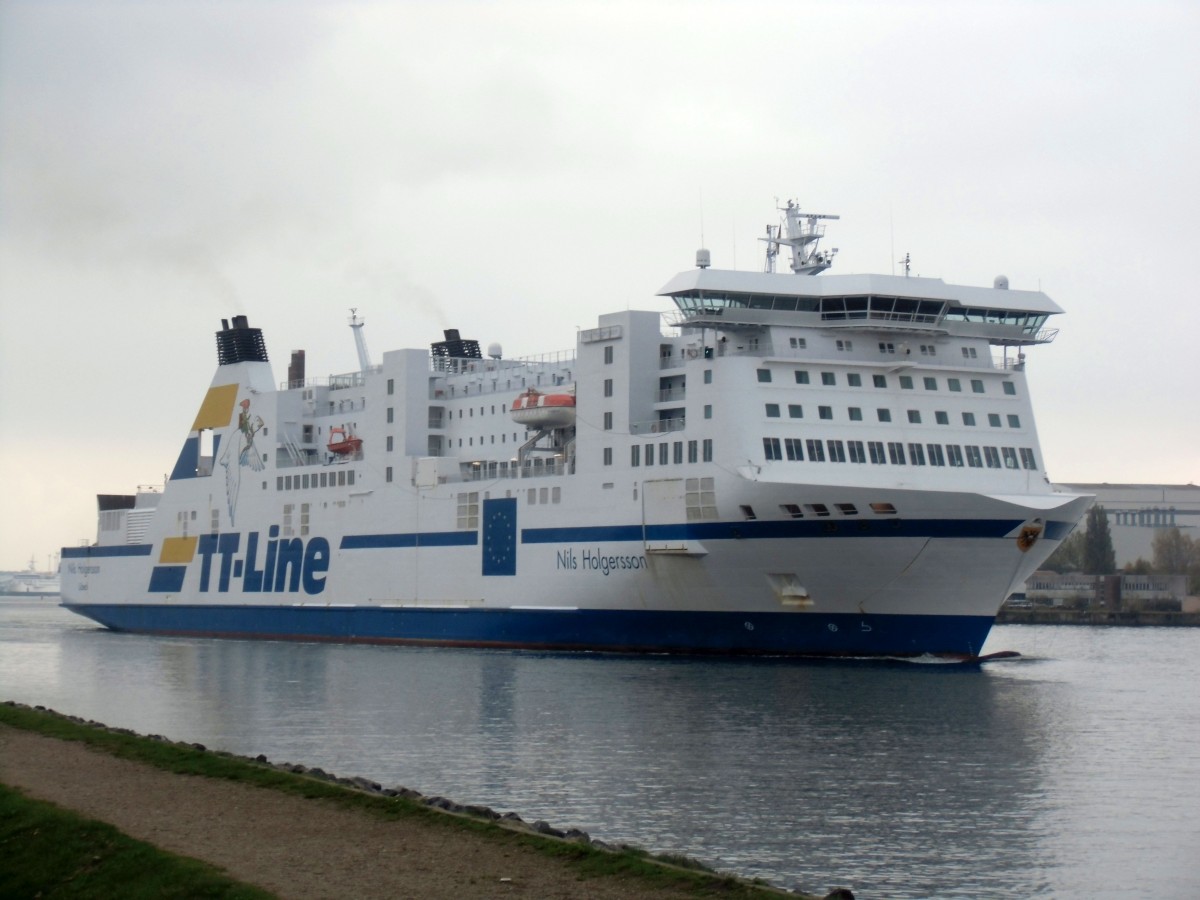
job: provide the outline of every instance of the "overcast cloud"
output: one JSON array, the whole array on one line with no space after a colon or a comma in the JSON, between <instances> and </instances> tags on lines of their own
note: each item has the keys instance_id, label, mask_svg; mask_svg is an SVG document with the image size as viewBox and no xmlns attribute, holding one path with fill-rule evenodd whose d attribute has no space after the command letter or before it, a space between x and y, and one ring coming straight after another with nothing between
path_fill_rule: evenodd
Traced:
<instances>
[{"instance_id":1,"label":"overcast cloud","mask_svg":"<svg viewBox=\"0 0 1200 900\"><path fill-rule=\"evenodd\" d=\"M428 344L449 326L519 356L574 347L576 329L617 308L667 309L654 291L691 262L702 235L717 267L760 268L759 236L780 198L843 217L829 229L839 272L890 271L907 251L918 274L985 286L1003 272L1015 288L1043 289L1066 310L1057 342L1027 351L1043 455L1055 481L1194 482L1200 472L1200 319L1194 275L1200 192L1200 4L1178 3L623 3L1 2L0 38L0 461L9 478L0 523L0 568L16 568L95 535L95 496L163 482L212 375L219 319L243 312L264 331L279 380L291 349L306 348L310 376L355 368L348 308L365 315L371 352Z\"/></svg>"}]
</instances>

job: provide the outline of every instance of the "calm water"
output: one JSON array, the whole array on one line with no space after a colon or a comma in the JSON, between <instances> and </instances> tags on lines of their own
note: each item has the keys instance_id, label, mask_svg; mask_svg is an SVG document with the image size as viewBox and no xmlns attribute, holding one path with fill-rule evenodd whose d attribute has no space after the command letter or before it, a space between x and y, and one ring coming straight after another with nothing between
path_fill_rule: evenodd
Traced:
<instances>
[{"instance_id":1,"label":"calm water","mask_svg":"<svg viewBox=\"0 0 1200 900\"><path fill-rule=\"evenodd\" d=\"M816 892L847 885L860 897L1200 897L1200 630L1008 626L995 629L985 650L1016 649L1025 658L976 668L916 663L826 664L413 649L141 637L105 632L45 601L0 600L0 697L242 754L319 766L342 775L358 775L585 830L595 837L691 855L722 869Z\"/></svg>"}]
</instances>

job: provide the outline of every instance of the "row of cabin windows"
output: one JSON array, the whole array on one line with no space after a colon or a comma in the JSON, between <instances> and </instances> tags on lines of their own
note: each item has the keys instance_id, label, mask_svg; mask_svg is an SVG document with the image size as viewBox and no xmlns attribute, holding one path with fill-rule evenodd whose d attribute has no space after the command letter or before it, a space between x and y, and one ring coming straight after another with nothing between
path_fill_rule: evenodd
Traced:
<instances>
[{"instance_id":1,"label":"row of cabin windows","mask_svg":"<svg viewBox=\"0 0 1200 900\"><path fill-rule=\"evenodd\" d=\"M831 516L830 505L822 503L804 504L802 509L801 505L790 503L779 504L779 509L790 518L805 518L804 508L808 510L809 515L821 518L825 518ZM897 515L897 509L892 503L884 502L873 502L868 505L872 512L878 515ZM852 503L836 503L831 504L841 516L855 516L859 514L857 506ZM751 505L741 505L739 509L745 519L753 520L758 518Z\"/></svg>"},{"instance_id":2,"label":"row of cabin windows","mask_svg":"<svg viewBox=\"0 0 1200 900\"><path fill-rule=\"evenodd\" d=\"M302 473L276 476L276 490L295 490L330 487L353 486L355 482L355 469L338 469L334 471L325 471L309 473Z\"/></svg>"},{"instance_id":3,"label":"row of cabin windows","mask_svg":"<svg viewBox=\"0 0 1200 900\"><path fill-rule=\"evenodd\" d=\"M794 373L795 383L802 385L812 384L809 370L796 369ZM836 372L824 371L820 373L822 386L836 386L838 382ZM914 376L901 374L898 378L898 386L904 390L913 390L915 386ZM933 376L922 376L922 387L928 391L937 391L939 387L938 379ZM861 387L863 383L862 374L850 372L846 374L846 382L849 387ZM962 392L964 387L960 378L946 378L946 389L952 392ZM760 368L756 370L758 383L772 383L772 369ZM872 374L872 383L875 388L885 389L889 387L887 376L883 374ZM984 380L980 379L968 379L973 393L982 394L986 392ZM1016 396L1016 384L1008 380L1001 382L1004 395ZM710 372L706 371L706 384L712 380L708 377Z\"/></svg>"},{"instance_id":4,"label":"row of cabin windows","mask_svg":"<svg viewBox=\"0 0 1200 900\"><path fill-rule=\"evenodd\" d=\"M486 443L494 444L496 435L489 435L485 441L485 436L480 436L480 441L479 446L483 446ZM475 446L474 441L474 437L468 437L466 446L470 447ZM464 438L457 438L457 447L464 447ZM507 443L507 433L501 433L501 443ZM518 442L518 434L514 432L513 437L514 442Z\"/></svg>"},{"instance_id":5,"label":"row of cabin windows","mask_svg":"<svg viewBox=\"0 0 1200 900\"><path fill-rule=\"evenodd\" d=\"M978 468L1037 469L1036 456L1031 448L1002 447L932 443L835 440L763 437L764 456L769 462L779 460L844 463L941 466Z\"/></svg>"},{"instance_id":6,"label":"row of cabin windows","mask_svg":"<svg viewBox=\"0 0 1200 900\"><path fill-rule=\"evenodd\" d=\"M672 464L681 465L686 463L709 462L713 460L713 439L704 439L699 441L695 440L639 444L633 444L630 449L630 463L631 467L650 466L658 465L663 466ZM604 448L604 465L612 465L612 448Z\"/></svg>"},{"instance_id":7,"label":"row of cabin windows","mask_svg":"<svg viewBox=\"0 0 1200 900\"><path fill-rule=\"evenodd\" d=\"M775 403L768 403L764 406L766 418L781 418L782 405ZM788 417L795 419L804 418L803 404L787 404ZM878 422L889 423L893 421L891 409L879 407L876 411ZM847 413L849 421L863 421L863 413L861 407L847 407ZM818 405L818 417L823 420L832 420L834 415L832 406ZM1001 413L987 413L987 420L990 427L1003 428ZM909 424L922 424L921 410L909 409L906 413ZM935 421L937 425L950 425L949 414L945 411L934 411ZM969 427L976 426L976 415L972 412L962 412L961 416L963 425ZM1016 414L1006 414L1007 426L1018 430L1021 426L1020 417ZM705 417L710 418L711 407L705 406Z\"/></svg>"}]
</instances>

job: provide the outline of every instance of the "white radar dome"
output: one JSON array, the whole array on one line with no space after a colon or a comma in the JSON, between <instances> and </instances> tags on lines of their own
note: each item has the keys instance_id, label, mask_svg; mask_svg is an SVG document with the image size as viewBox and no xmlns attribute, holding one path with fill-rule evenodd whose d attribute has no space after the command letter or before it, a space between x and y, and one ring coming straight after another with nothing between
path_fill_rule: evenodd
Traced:
<instances>
[{"instance_id":1,"label":"white radar dome","mask_svg":"<svg viewBox=\"0 0 1200 900\"><path fill-rule=\"evenodd\" d=\"M706 249L699 249L696 253L696 266L700 268L708 268L711 264L711 258L710 251Z\"/></svg>"},{"instance_id":2,"label":"white radar dome","mask_svg":"<svg viewBox=\"0 0 1200 900\"><path fill-rule=\"evenodd\" d=\"M1009 287L1009 278L1005 275L997 275L994 280L994 287L997 289L1002 289L1007 290Z\"/></svg>"},{"instance_id":3,"label":"white radar dome","mask_svg":"<svg viewBox=\"0 0 1200 900\"><path fill-rule=\"evenodd\" d=\"M487 353L490 358L499 360L502 356L502 348L500 343L493 342L488 345Z\"/></svg>"}]
</instances>

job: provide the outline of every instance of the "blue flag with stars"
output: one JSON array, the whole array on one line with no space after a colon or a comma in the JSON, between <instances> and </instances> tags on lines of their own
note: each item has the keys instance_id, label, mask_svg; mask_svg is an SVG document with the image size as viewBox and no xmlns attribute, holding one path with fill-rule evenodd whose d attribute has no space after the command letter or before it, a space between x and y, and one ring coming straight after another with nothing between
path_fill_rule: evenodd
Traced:
<instances>
[{"instance_id":1,"label":"blue flag with stars","mask_svg":"<svg viewBox=\"0 0 1200 900\"><path fill-rule=\"evenodd\" d=\"M516 536L517 502L515 498L501 498L499 499L485 499L483 503L482 544L482 576L514 576L516 572Z\"/></svg>"}]
</instances>

